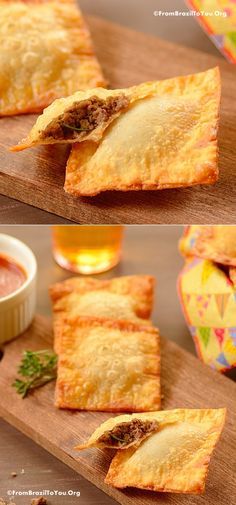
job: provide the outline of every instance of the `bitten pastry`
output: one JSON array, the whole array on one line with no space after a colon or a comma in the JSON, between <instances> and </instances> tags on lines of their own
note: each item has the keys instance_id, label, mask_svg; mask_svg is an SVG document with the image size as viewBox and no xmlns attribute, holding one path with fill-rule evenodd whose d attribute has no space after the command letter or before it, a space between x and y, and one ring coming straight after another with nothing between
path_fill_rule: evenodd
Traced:
<instances>
[{"instance_id":1,"label":"bitten pastry","mask_svg":"<svg viewBox=\"0 0 236 505\"><path fill-rule=\"evenodd\" d=\"M66 143L72 143L87 140L99 141L108 125L123 111L127 108L130 102L130 97L121 90L108 90L100 88L83 91L79 91L68 97L55 100L50 106L46 108L41 116L40 115L28 136L17 145L11 148L12 151L19 151L39 145Z\"/></svg>"},{"instance_id":2,"label":"bitten pastry","mask_svg":"<svg viewBox=\"0 0 236 505\"><path fill-rule=\"evenodd\" d=\"M219 225L209 226L200 226L194 225L186 228L184 235L180 242L180 249L183 255L195 256L210 260L225 265L236 267L236 226Z\"/></svg>"},{"instance_id":3,"label":"bitten pastry","mask_svg":"<svg viewBox=\"0 0 236 505\"><path fill-rule=\"evenodd\" d=\"M0 0L0 116L4 116L32 112L40 112L54 100L59 97L70 95L80 89L106 85L100 66L95 56L90 34L75 0Z\"/></svg>"},{"instance_id":4,"label":"bitten pastry","mask_svg":"<svg viewBox=\"0 0 236 505\"><path fill-rule=\"evenodd\" d=\"M91 140L95 142L100 141L106 128L123 112L131 105L139 100L144 99L156 93L156 83L145 83L131 88L113 90L109 90L102 88L91 89L84 91L79 91L68 97L55 100L50 106L46 108L41 116L39 116L35 124L26 138L10 149L13 151L19 151L39 145L55 144L60 143L75 143L87 140Z\"/></svg>"},{"instance_id":5,"label":"bitten pastry","mask_svg":"<svg viewBox=\"0 0 236 505\"><path fill-rule=\"evenodd\" d=\"M74 277L50 287L50 295L53 303L54 323L54 347L56 352L59 352L61 329L65 317L78 316L94 317L101 320L105 319L129 321L146 325L151 324L149 320L151 314L153 302L154 277L146 275L138 275L134 276L127 276L116 278L109 280L99 280L92 278Z\"/></svg>"},{"instance_id":6,"label":"bitten pastry","mask_svg":"<svg viewBox=\"0 0 236 505\"><path fill-rule=\"evenodd\" d=\"M67 166L65 186L65 191L74 195L91 196L107 190L154 190L168 188L192 186L196 184L213 184L218 178L217 157L218 159L217 139L220 93L220 79L218 67L198 74L151 83L146 83L129 90L122 90L123 95L130 97L135 91L135 100L116 117L104 131L99 142L95 142L83 134L84 141L73 145Z\"/></svg>"},{"instance_id":7,"label":"bitten pastry","mask_svg":"<svg viewBox=\"0 0 236 505\"><path fill-rule=\"evenodd\" d=\"M58 372L56 384L55 403L57 407L62 408L85 410L121 412L152 411L160 408L160 359L159 336L158 331L150 326L141 326L134 323L122 321L100 320L84 317L77 317L65 319L61 329L60 351L58 361Z\"/></svg>"},{"instance_id":8,"label":"bitten pastry","mask_svg":"<svg viewBox=\"0 0 236 505\"><path fill-rule=\"evenodd\" d=\"M159 429L143 441L137 448L133 446L127 449L119 450L113 459L105 479L106 483L118 488L133 487L155 491L198 494L204 491L209 462L213 450L218 440L224 425L226 413L226 409L205 409L201 410L181 409L158 412L149 415L149 419L156 419L159 424ZM137 416L143 419L143 415Z\"/></svg>"},{"instance_id":9,"label":"bitten pastry","mask_svg":"<svg viewBox=\"0 0 236 505\"><path fill-rule=\"evenodd\" d=\"M118 416L107 420L99 426L91 436L88 441L75 447L78 451L92 447L97 447L115 449L125 449L134 445L136 446L140 444L142 440L143 440L159 429L159 423L156 419L141 418L135 414L130 415L126 414L127 415Z\"/></svg>"}]
</instances>

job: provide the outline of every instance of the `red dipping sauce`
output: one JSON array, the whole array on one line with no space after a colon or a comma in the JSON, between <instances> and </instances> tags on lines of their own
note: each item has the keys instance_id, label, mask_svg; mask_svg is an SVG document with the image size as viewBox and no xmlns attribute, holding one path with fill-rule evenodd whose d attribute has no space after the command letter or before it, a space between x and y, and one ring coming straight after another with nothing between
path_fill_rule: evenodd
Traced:
<instances>
[{"instance_id":1,"label":"red dipping sauce","mask_svg":"<svg viewBox=\"0 0 236 505\"><path fill-rule=\"evenodd\" d=\"M26 273L23 267L10 257L6 255L0 253L0 299L10 294L18 289L26 281L27 277Z\"/></svg>"}]
</instances>

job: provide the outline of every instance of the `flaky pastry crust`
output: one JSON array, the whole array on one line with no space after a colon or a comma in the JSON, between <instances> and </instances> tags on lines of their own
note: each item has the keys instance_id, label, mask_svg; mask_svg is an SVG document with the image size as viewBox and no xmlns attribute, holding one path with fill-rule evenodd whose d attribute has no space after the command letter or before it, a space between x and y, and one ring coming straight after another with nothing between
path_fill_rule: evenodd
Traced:
<instances>
[{"instance_id":1,"label":"flaky pastry crust","mask_svg":"<svg viewBox=\"0 0 236 505\"><path fill-rule=\"evenodd\" d=\"M67 96L80 89L106 85L100 66L96 58L90 34L76 2L71 0L37 0L0 0L0 116L4 116L36 112L40 112L58 97Z\"/></svg>"}]
</instances>

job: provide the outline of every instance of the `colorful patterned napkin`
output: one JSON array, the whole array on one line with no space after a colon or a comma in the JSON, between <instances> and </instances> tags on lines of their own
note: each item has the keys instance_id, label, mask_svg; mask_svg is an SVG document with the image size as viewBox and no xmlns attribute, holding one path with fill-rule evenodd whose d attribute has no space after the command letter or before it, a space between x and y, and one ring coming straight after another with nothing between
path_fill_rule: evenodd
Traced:
<instances>
[{"instance_id":1,"label":"colorful patterned napkin","mask_svg":"<svg viewBox=\"0 0 236 505\"><path fill-rule=\"evenodd\" d=\"M181 253L185 258L185 265L180 274L178 280L178 291L185 318L196 347L197 353L202 360L211 367L223 372L236 366L236 289L223 266L210 260L198 258L193 255L192 250L199 235L201 227L198 225L194 225L186 227L179 243L179 248Z\"/></svg>"},{"instance_id":2,"label":"colorful patterned napkin","mask_svg":"<svg viewBox=\"0 0 236 505\"><path fill-rule=\"evenodd\" d=\"M236 63L236 0L185 0L191 10L199 11L201 15L195 17L199 22L210 38L229 62ZM225 15L220 15L221 12Z\"/></svg>"},{"instance_id":3,"label":"colorful patterned napkin","mask_svg":"<svg viewBox=\"0 0 236 505\"><path fill-rule=\"evenodd\" d=\"M186 261L185 266L179 275L178 284L178 290L185 318L196 347L197 354L208 365L222 372L236 366L236 291L226 275L214 262L194 257Z\"/></svg>"}]
</instances>

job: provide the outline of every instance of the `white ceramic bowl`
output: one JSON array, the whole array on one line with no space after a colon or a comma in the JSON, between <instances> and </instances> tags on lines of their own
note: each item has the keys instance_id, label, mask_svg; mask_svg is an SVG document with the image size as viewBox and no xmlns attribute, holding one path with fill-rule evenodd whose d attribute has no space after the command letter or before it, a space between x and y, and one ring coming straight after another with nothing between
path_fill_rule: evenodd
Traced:
<instances>
[{"instance_id":1,"label":"white ceramic bowl","mask_svg":"<svg viewBox=\"0 0 236 505\"><path fill-rule=\"evenodd\" d=\"M15 291L5 297L0 298L0 345L11 340L26 330L31 323L35 313L36 297L36 288L37 266L36 259L31 249L19 240L11 236L3 234L0 234L0 254L2 253L8 255L24 267L27 277L26 281Z\"/></svg>"}]
</instances>

